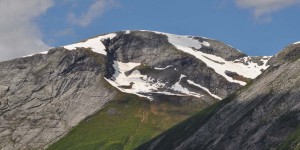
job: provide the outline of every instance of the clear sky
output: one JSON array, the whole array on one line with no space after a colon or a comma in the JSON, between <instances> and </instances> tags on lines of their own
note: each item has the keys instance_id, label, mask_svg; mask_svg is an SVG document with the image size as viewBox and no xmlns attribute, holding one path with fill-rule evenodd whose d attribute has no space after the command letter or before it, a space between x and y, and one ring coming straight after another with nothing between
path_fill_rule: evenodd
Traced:
<instances>
[{"instance_id":1,"label":"clear sky","mask_svg":"<svg viewBox=\"0 0 300 150\"><path fill-rule=\"evenodd\" d=\"M207 0L205 1L195 0L100 0L26 0L26 4L23 0L2 0L0 3L0 18L7 21L0 23L0 31L3 33L0 36L0 51L3 55L0 56L0 60L22 56L28 54L52 47L60 46L76 42L99 34L123 30L152 30L177 34L188 35L202 36L219 40L224 42L250 55L273 55L288 44L300 41L300 0Z\"/></svg>"}]
</instances>

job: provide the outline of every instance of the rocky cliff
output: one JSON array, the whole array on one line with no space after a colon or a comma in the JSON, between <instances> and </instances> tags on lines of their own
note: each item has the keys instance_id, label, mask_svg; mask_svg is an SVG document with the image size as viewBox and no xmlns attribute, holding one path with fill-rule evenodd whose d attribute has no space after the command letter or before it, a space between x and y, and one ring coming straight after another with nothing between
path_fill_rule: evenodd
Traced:
<instances>
[{"instance_id":1,"label":"rocky cliff","mask_svg":"<svg viewBox=\"0 0 300 150\"><path fill-rule=\"evenodd\" d=\"M246 149L256 150L265 149L300 149L300 87L300 79L299 75L300 71L300 44L296 43L288 46L269 61L270 66L263 74L243 88L226 98L221 102L214 105L183 122L171 129L148 142L138 148L142 150L151 149L159 150L162 149L174 149L178 150L189 149L226 149L230 150L237 149L241 150Z\"/></svg>"},{"instance_id":2,"label":"rocky cliff","mask_svg":"<svg viewBox=\"0 0 300 150\"><path fill-rule=\"evenodd\" d=\"M64 134L86 117L94 113L113 97L116 91L105 86L104 76L106 72L105 59L103 56L93 54L87 50L70 51L60 48L49 51L47 55L36 55L29 57L0 63L0 74L0 129L0 149L25 149L42 148Z\"/></svg>"}]
</instances>

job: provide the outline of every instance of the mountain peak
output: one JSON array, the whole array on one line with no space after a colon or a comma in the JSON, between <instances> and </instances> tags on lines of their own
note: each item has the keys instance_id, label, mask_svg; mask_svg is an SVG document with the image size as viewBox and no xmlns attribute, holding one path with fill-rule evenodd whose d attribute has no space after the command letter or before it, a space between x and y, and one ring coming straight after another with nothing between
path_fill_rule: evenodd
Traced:
<instances>
[{"instance_id":1,"label":"mountain peak","mask_svg":"<svg viewBox=\"0 0 300 150\"><path fill-rule=\"evenodd\" d=\"M163 131L194 113L222 99L235 92L256 77L261 74L263 70L270 66L266 64L271 57L251 57L219 41L203 37L175 35L167 33L148 31L122 31L100 35L74 44L55 48L37 55L12 60L0 63L0 95L1 99L0 106L0 121L4 128L0 132L0 149L20 149L24 147L30 149L41 149L56 141L68 133L74 133L78 142L73 141L72 135L69 136L75 148L80 141L91 143L87 137L98 137L100 132L102 139L93 142L108 145L117 141L126 141L133 142L126 145L130 147L134 147ZM86 125L95 127L94 121L98 123L97 129L86 134ZM107 141L107 137L110 137L113 132L118 137L113 141ZM81 121L96 113L101 116L89 118L85 121ZM74 127L79 124L85 124L75 130L68 132ZM124 122L131 122L126 127L118 126ZM145 130L140 128L146 128L147 132L140 133ZM128 139L123 137L133 137ZM81 135L79 139L77 135Z\"/></svg>"},{"instance_id":2,"label":"mountain peak","mask_svg":"<svg viewBox=\"0 0 300 150\"><path fill-rule=\"evenodd\" d=\"M65 49L72 50L79 48L87 48L95 52L112 58L111 67L110 71L107 76L107 81L122 91L153 99L153 94L161 94L183 96L201 97L204 94L196 94L197 91L189 90L181 85L175 86L177 82L182 82L181 79L177 81L169 81L174 85L163 83L169 79L161 79L141 73L145 69L160 72L176 72L178 79L181 75L185 76L183 82L190 81L198 85L202 91L206 91L211 96L220 99L226 95L219 91L216 85L211 86L211 83L204 83L204 79L199 83L197 78L186 77L186 72L174 59L178 59L183 56L191 58L195 61L205 65L219 76L225 79L229 83L236 84L243 87L247 82L261 74L263 70L268 69L267 61L272 57L250 57L236 49L219 41L203 37L194 36L178 35L154 31L139 30L135 31L127 30L97 36L74 44L63 46ZM46 51L41 54L46 54Z\"/></svg>"}]
</instances>

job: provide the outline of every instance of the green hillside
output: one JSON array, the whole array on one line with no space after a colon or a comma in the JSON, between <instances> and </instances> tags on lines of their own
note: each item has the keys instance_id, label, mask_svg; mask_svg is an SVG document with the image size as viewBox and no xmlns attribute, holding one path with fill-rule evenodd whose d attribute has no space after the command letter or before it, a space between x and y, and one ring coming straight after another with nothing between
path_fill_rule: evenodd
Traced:
<instances>
[{"instance_id":1,"label":"green hillside","mask_svg":"<svg viewBox=\"0 0 300 150\"><path fill-rule=\"evenodd\" d=\"M62 139L52 145L47 149L52 150L93 150L97 149L110 150L130 150L147 141L173 126L177 123L187 118L202 109L209 105L199 100L197 101L187 98L183 101L173 100L177 97L167 96L162 96L159 102L151 102L143 98L138 97L134 95L119 93L112 102L108 104L96 114L86 119L73 129Z\"/></svg>"}]
</instances>

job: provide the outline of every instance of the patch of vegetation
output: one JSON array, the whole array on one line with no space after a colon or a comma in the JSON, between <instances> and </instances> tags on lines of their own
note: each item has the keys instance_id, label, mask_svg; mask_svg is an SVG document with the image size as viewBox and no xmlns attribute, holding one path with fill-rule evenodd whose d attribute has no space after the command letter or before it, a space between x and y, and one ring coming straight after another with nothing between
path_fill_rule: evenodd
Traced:
<instances>
[{"instance_id":1,"label":"patch of vegetation","mask_svg":"<svg viewBox=\"0 0 300 150\"><path fill-rule=\"evenodd\" d=\"M167 100L163 100L159 102L151 102L143 98L133 95L122 93L118 93L114 100L108 104L96 114L86 119L70 131L66 136L49 147L48 150L92 150L96 149L111 150L131 150L161 133L177 123L187 118L205 107L203 105L183 104L185 105L172 104L172 102Z\"/></svg>"},{"instance_id":2,"label":"patch of vegetation","mask_svg":"<svg viewBox=\"0 0 300 150\"><path fill-rule=\"evenodd\" d=\"M299 124L295 131L288 136L287 140L286 140L281 144L278 146L277 150L293 150L291 149L299 150L300 148L300 126Z\"/></svg>"},{"instance_id":3,"label":"patch of vegetation","mask_svg":"<svg viewBox=\"0 0 300 150\"><path fill-rule=\"evenodd\" d=\"M159 150L165 150L174 149L175 145L179 143L180 143L184 140L190 136L210 118L216 110L221 107L228 103L237 96L235 95L237 94L233 94L223 100L212 105L201 111L189 118L173 127L150 141L146 143L145 143L136 149L144 149L149 148L151 144L155 143L157 144L154 148L154 149Z\"/></svg>"}]
</instances>

